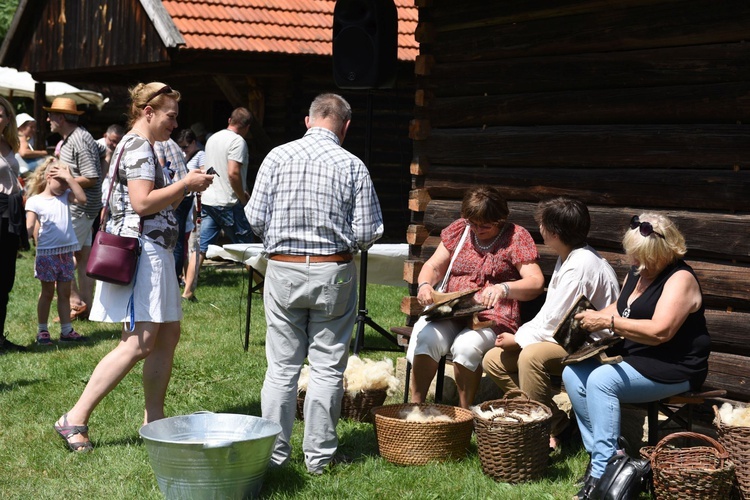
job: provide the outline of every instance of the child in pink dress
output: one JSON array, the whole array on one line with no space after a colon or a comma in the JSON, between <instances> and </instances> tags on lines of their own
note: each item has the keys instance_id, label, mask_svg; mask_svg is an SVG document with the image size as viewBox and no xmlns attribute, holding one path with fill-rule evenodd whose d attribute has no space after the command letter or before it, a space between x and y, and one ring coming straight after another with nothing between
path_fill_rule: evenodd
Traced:
<instances>
[{"instance_id":1,"label":"child in pink dress","mask_svg":"<svg viewBox=\"0 0 750 500\"><path fill-rule=\"evenodd\" d=\"M57 306L59 317L65 319L70 318L70 305L69 300L75 267L73 253L77 246L77 240L71 221L69 203L85 204L86 200L85 192L74 179L68 166L52 158L35 170L33 180L29 190L30 196L26 202L26 224L29 235L33 235L36 246L35 275L41 282L42 287L37 306L38 323L37 344L42 345L52 345L47 323L50 307L57 287ZM75 331L69 321L61 325L60 342L79 342L87 339Z\"/></svg>"}]
</instances>

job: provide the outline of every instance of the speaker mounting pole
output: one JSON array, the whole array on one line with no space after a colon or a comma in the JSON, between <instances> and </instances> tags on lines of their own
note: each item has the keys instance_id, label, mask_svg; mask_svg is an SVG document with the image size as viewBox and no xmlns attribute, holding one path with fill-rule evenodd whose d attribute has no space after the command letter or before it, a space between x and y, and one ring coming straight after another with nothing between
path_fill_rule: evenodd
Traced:
<instances>
[{"instance_id":1,"label":"speaker mounting pole","mask_svg":"<svg viewBox=\"0 0 750 500\"><path fill-rule=\"evenodd\" d=\"M386 338L398 347L398 343L397 339L373 320L369 315L366 303L367 269L367 261L368 255L367 251L362 251L360 257L360 276L359 289L358 312L356 320L356 332L353 351L356 356L365 347L364 342L364 333L365 325L369 326ZM365 151L364 160L366 167L370 167L372 124L372 116L373 112L372 103L372 98L373 94L372 90L368 90L367 97L366 125L365 136ZM378 350L387 350L400 351L400 348L392 349L386 349L378 348Z\"/></svg>"}]
</instances>

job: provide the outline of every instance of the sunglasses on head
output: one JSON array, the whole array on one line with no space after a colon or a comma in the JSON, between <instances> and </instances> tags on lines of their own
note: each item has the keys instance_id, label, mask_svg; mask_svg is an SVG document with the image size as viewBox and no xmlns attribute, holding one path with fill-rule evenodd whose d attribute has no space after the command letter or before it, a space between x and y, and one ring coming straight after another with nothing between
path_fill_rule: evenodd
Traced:
<instances>
[{"instance_id":1,"label":"sunglasses on head","mask_svg":"<svg viewBox=\"0 0 750 500\"><path fill-rule=\"evenodd\" d=\"M165 86L155 92L149 96L149 97L144 105L144 107L147 105L154 99L158 96L162 94L167 94L172 92L172 90L170 86L169 85L165 85Z\"/></svg>"},{"instance_id":2,"label":"sunglasses on head","mask_svg":"<svg viewBox=\"0 0 750 500\"><path fill-rule=\"evenodd\" d=\"M660 233L655 231L651 223L647 222L642 222L639 220L639 216L636 215L631 218L630 224L630 228L633 229L639 228L640 234L645 237L655 234L663 239L666 237Z\"/></svg>"}]
</instances>

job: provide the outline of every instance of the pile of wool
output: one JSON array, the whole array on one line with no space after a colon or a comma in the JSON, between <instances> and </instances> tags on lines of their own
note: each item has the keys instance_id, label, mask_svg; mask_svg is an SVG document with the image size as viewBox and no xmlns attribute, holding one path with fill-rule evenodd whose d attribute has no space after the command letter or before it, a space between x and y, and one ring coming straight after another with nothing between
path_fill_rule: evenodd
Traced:
<instances>
[{"instance_id":1,"label":"pile of wool","mask_svg":"<svg viewBox=\"0 0 750 500\"><path fill-rule=\"evenodd\" d=\"M418 406L414 406L410 408L403 408L399 413L398 418L411 422L453 422L453 419L436 408L428 406L421 408Z\"/></svg>"},{"instance_id":2,"label":"pile of wool","mask_svg":"<svg viewBox=\"0 0 750 500\"><path fill-rule=\"evenodd\" d=\"M399 381L394 374L394 366L392 360L384 358L381 362L368 359L362 359L357 356L350 356L344 375L344 386L348 394L353 398L358 393L367 390L385 389L389 396L394 394L398 390ZM303 365L298 383L298 393L306 391L309 379L310 366Z\"/></svg>"},{"instance_id":3,"label":"pile of wool","mask_svg":"<svg viewBox=\"0 0 750 500\"><path fill-rule=\"evenodd\" d=\"M367 390L385 390L389 396L394 394L398 389L399 385L399 381L394 374L394 366L392 360L384 358L381 362L369 359L362 359L357 356L350 356L344 375L344 384L346 389L350 396L354 397L358 393Z\"/></svg>"},{"instance_id":4,"label":"pile of wool","mask_svg":"<svg viewBox=\"0 0 750 500\"><path fill-rule=\"evenodd\" d=\"M723 424L731 426L735 426L750 427L750 407L739 406L735 408L729 403L724 403L719 409L719 415Z\"/></svg>"},{"instance_id":5,"label":"pile of wool","mask_svg":"<svg viewBox=\"0 0 750 500\"><path fill-rule=\"evenodd\" d=\"M535 408L530 411L523 411L515 410L506 413L505 408L494 408L490 405L490 410L482 410L478 405L471 408L472 412L476 415L484 419L489 420L509 422L518 422L519 419L524 422L530 422L543 420L547 417L547 413L541 408Z\"/></svg>"}]
</instances>

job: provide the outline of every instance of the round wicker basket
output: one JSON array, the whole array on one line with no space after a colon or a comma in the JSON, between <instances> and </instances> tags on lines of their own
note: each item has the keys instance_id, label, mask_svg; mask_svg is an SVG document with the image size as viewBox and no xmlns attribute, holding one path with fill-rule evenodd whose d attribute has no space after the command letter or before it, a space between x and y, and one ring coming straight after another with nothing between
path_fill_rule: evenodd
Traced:
<instances>
[{"instance_id":1,"label":"round wicker basket","mask_svg":"<svg viewBox=\"0 0 750 500\"><path fill-rule=\"evenodd\" d=\"M551 410L541 403L530 400L526 394L520 391L510 391L503 399L484 402L478 407L483 412L492 409L504 409L505 415L490 419L484 418L475 413L474 420L478 452L483 472L497 481L515 483L538 479L544 474L549 458L549 441ZM544 418L527 422L517 417L511 417L510 413L527 415L540 411L544 413ZM506 396L514 392L519 392L524 396L510 399Z\"/></svg>"},{"instance_id":2,"label":"round wicker basket","mask_svg":"<svg viewBox=\"0 0 750 500\"><path fill-rule=\"evenodd\" d=\"M387 460L398 465L423 465L432 461L443 461L464 458L470 445L473 426L473 417L470 411L459 407L437 404L420 404L412 403L381 406L372 409L375 429L380 455ZM450 417L452 421L417 422L407 421L399 417L403 409L411 410L414 406L422 410L429 406Z\"/></svg>"},{"instance_id":3,"label":"round wicker basket","mask_svg":"<svg viewBox=\"0 0 750 500\"><path fill-rule=\"evenodd\" d=\"M715 404L713 407L715 415L714 423L717 429L718 436L718 440L726 449L729 454L729 457L736 466L736 475L739 491L742 498L746 499L750 499L750 427L729 425L721 421L719 410Z\"/></svg>"},{"instance_id":4,"label":"round wicker basket","mask_svg":"<svg viewBox=\"0 0 750 500\"><path fill-rule=\"evenodd\" d=\"M641 455L650 459L653 472L653 492L656 500L680 500L688 498L729 499L735 482L735 467L723 445L708 436L692 432L676 432L665 437L654 447L645 447L641 449ZM669 442L681 438L686 438L706 441L711 446L695 446L682 448L668 447Z\"/></svg>"}]
</instances>

